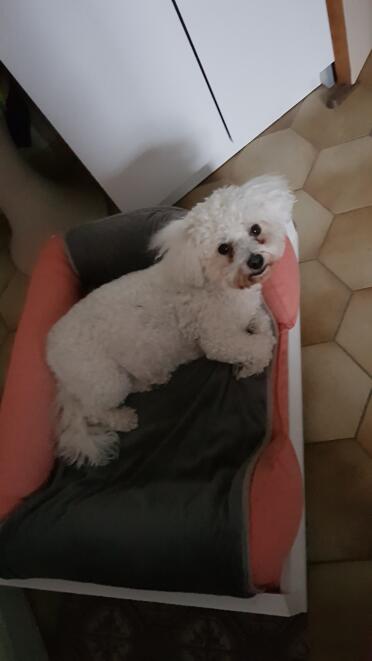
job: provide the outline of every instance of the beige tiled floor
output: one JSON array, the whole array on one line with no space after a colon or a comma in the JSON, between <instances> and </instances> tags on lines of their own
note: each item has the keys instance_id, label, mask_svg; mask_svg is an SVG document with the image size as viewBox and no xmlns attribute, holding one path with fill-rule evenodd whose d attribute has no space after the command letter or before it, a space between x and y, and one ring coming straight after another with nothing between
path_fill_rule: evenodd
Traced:
<instances>
[{"instance_id":1,"label":"beige tiled floor","mask_svg":"<svg viewBox=\"0 0 372 661\"><path fill-rule=\"evenodd\" d=\"M347 306L350 296L349 289L330 271L317 260L304 261L300 266L302 301L302 341L304 346L329 341L333 339L339 326L339 322Z\"/></svg>"},{"instance_id":2,"label":"beige tiled floor","mask_svg":"<svg viewBox=\"0 0 372 661\"><path fill-rule=\"evenodd\" d=\"M369 631L369 643L371 643L371 605L372 583L372 560L354 562L350 561L318 563L310 566L309 577L309 592L310 610L309 614L310 634L310 661L370 661L366 651L366 639Z\"/></svg>"},{"instance_id":3,"label":"beige tiled floor","mask_svg":"<svg viewBox=\"0 0 372 661\"><path fill-rule=\"evenodd\" d=\"M330 269L352 290L372 288L372 205L363 208L340 214L336 216L319 254L319 260ZM372 182L372 160L369 175L368 187ZM370 147L372 155L372 138Z\"/></svg>"},{"instance_id":4,"label":"beige tiled floor","mask_svg":"<svg viewBox=\"0 0 372 661\"><path fill-rule=\"evenodd\" d=\"M318 149L323 149L337 145L368 135L371 129L372 101L372 91L360 85L354 90L353 94L349 95L340 106L333 109L328 109L325 103L326 90L322 87L305 99L298 111L292 125L294 130L308 140Z\"/></svg>"},{"instance_id":5,"label":"beige tiled floor","mask_svg":"<svg viewBox=\"0 0 372 661\"><path fill-rule=\"evenodd\" d=\"M372 169L372 136L366 136L322 150L319 153L315 164L305 184L305 190L333 213L337 214L372 205L371 173Z\"/></svg>"},{"instance_id":6,"label":"beige tiled floor","mask_svg":"<svg viewBox=\"0 0 372 661\"><path fill-rule=\"evenodd\" d=\"M216 174L238 184L242 183L253 176L275 172L285 173L291 186L295 190L302 188L311 167L316 157L316 150L309 142L289 128L262 136L256 139L218 170Z\"/></svg>"},{"instance_id":7,"label":"beige tiled floor","mask_svg":"<svg viewBox=\"0 0 372 661\"><path fill-rule=\"evenodd\" d=\"M252 176L266 172L276 172L286 175L298 195L294 216L300 239L302 293L304 406L308 521L308 536L311 640L312 661L359 661L368 631L372 638L372 409L371 386L372 364L372 136L372 57L363 71L360 83L340 107L330 111L323 104L324 90L317 90L183 199L184 206L190 207L222 183L242 183ZM0 218L0 387L3 378L27 283L25 278L17 273L8 256L8 236L5 220Z\"/></svg>"},{"instance_id":8,"label":"beige tiled floor","mask_svg":"<svg viewBox=\"0 0 372 661\"><path fill-rule=\"evenodd\" d=\"M296 194L297 201L295 205L293 218L296 225L299 237L300 259L302 261L315 260L318 255L333 218L332 213L322 206L312 197L303 190L299 190Z\"/></svg>"}]
</instances>

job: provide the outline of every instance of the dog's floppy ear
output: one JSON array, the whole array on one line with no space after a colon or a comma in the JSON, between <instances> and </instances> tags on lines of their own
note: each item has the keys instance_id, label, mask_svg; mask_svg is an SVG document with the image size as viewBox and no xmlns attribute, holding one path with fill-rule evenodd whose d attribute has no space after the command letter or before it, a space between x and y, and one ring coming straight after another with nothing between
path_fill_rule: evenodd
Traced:
<instances>
[{"instance_id":1,"label":"dog's floppy ear","mask_svg":"<svg viewBox=\"0 0 372 661\"><path fill-rule=\"evenodd\" d=\"M281 224L286 224L290 222L292 218L293 207L295 202L295 197L289 186L287 179L285 177L273 175L269 176L263 177L263 186L267 186L267 199L275 212L278 220Z\"/></svg>"},{"instance_id":2,"label":"dog's floppy ear","mask_svg":"<svg viewBox=\"0 0 372 661\"><path fill-rule=\"evenodd\" d=\"M149 248L157 253L157 257L160 258L164 256L170 249L174 245L183 241L186 230L184 220L177 219L170 222L161 229L156 232L150 239Z\"/></svg>"},{"instance_id":3,"label":"dog's floppy ear","mask_svg":"<svg viewBox=\"0 0 372 661\"><path fill-rule=\"evenodd\" d=\"M272 192L271 194L272 202L276 207L278 215L279 221L284 224L289 223L292 219L293 208L295 201L295 197L292 191L290 190L288 182L285 177L277 176L271 176L270 183L272 187Z\"/></svg>"},{"instance_id":4,"label":"dog's floppy ear","mask_svg":"<svg viewBox=\"0 0 372 661\"><path fill-rule=\"evenodd\" d=\"M172 221L160 230L151 238L149 246L151 250L155 250L159 259L163 260L165 265L168 269L170 277L175 280L194 286L202 286L204 282L203 270L200 262L196 244L193 240L190 230L189 223L186 216L185 218Z\"/></svg>"}]
</instances>

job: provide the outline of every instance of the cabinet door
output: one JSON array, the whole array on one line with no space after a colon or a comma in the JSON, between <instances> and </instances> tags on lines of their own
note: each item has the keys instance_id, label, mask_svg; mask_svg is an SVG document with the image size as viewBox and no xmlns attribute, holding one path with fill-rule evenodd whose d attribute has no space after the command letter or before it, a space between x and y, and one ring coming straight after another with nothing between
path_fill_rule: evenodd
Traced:
<instances>
[{"instance_id":1,"label":"cabinet door","mask_svg":"<svg viewBox=\"0 0 372 661\"><path fill-rule=\"evenodd\" d=\"M0 58L26 91L120 208L127 209L176 200L231 155L232 146L171 0L62 0L12 0L0 2Z\"/></svg>"},{"instance_id":2,"label":"cabinet door","mask_svg":"<svg viewBox=\"0 0 372 661\"><path fill-rule=\"evenodd\" d=\"M246 144L321 83L318 75L334 60L325 0L233 0L229 3L224 0L177 0L177 5L222 112L237 149Z\"/></svg>"}]
</instances>

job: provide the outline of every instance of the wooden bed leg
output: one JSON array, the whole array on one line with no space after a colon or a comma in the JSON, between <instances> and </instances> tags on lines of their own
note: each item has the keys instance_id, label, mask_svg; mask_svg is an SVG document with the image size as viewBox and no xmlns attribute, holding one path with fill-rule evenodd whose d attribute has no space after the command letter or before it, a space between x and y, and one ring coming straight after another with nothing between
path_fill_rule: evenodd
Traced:
<instances>
[{"instance_id":1,"label":"wooden bed leg","mask_svg":"<svg viewBox=\"0 0 372 661\"><path fill-rule=\"evenodd\" d=\"M327 96L325 101L327 108L333 109L341 105L343 102L349 95L354 88L354 86L350 84L337 84L332 88L331 88Z\"/></svg>"},{"instance_id":2,"label":"wooden bed leg","mask_svg":"<svg viewBox=\"0 0 372 661\"><path fill-rule=\"evenodd\" d=\"M336 84L330 91L325 101L327 108L333 109L341 105L353 89L351 74L351 69L348 44L345 19L343 4L342 0L326 0L328 14L334 53L335 59L334 68Z\"/></svg>"}]
</instances>

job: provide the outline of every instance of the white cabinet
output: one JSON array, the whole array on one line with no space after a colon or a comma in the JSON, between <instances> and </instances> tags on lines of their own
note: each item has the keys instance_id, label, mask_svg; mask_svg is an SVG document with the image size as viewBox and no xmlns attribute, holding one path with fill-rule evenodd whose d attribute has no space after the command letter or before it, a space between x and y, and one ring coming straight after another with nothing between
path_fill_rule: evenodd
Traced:
<instances>
[{"instance_id":1,"label":"white cabinet","mask_svg":"<svg viewBox=\"0 0 372 661\"><path fill-rule=\"evenodd\" d=\"M231 155L231 144L173 5L169 0L31 0L0 0L0 58L23 87L120 208L129 209L177 199Z\"/></svg>"},{"instance_id":2,"label":"white cabinet","mask_svg":"<svg viewBox=\"0 0 372 661\"><path fill-rule=\"evenodd\" d=\"M126 209L177 200L320 83L319 74L333 59L325 0L177 0L40 0L0 0L0 58L120 208ZM231 140L217 109L218 105L231 135Z\"/></svg>"},{"instance_id":3,"label":"white cabinet","mask_svg":"<svg viewBox=\"0 0 372 661\"><path fill-rule=\"evenodd\" d=\"M319 74L333 61L333 52L325 0L233 0L229 3L224 0L178 0L177 4L233 139L237 151L260 133L278 118L320 84Z\"/></svg>"}]
</instances>

